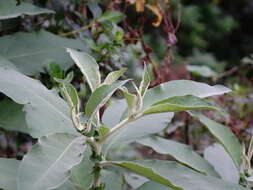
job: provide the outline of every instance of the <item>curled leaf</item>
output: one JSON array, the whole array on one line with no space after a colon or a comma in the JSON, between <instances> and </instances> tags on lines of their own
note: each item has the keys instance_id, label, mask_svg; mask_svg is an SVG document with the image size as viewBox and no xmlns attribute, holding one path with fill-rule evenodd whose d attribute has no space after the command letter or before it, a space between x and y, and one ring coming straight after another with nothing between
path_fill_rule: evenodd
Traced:
<instances>
[{"instance_id":1,"label":"curled leaf","mask_svg":"<svg viewBox=\"0 0 253 190\"><path fill-rule=\"evenodd\" d=\"M163 19L163 13L161 8L158 2L155 2L152 6L148 5L147 6L148 9L151 10L156 17L155 21L153 22L152 23L153 26L155 27L159 27Z\"/></svg>"}]
</instances>

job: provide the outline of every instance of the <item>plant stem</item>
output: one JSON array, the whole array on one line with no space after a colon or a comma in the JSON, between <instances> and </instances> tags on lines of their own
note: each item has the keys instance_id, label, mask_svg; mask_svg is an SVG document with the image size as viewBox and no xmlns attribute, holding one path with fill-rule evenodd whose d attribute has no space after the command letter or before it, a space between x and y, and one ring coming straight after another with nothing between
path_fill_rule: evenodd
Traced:
<instances>
[{"instance_id":1,"label":"plant stem","mask_svg":"<svg viewBox=\"0 0 253 190\"><path fill-rule=\"evenodd\" d=\"M127 117L127 118L123 120L112 128L107 135L106 135L101 139L100 139L99 143L102 144L103 144L104 141L110 136L118 131L122 128L127 124L138 119L144 115L141 113L136 116L132 117Z\"/></svg>"}]
</instances>

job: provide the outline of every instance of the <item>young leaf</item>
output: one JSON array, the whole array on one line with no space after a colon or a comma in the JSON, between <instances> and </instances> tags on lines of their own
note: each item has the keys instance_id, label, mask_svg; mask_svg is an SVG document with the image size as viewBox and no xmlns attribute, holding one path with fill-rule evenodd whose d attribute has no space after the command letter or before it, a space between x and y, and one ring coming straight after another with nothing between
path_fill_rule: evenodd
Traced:
<instances>
[{"instance_id":1,"label":"young leaf","mask_svg":"<svg viewBox=\"0 0 253 190\"><path fill-rule=\"evenodd\" d=\"M209 163L213 165L215 169L224 180L227 181L239 184L240 174L233 161L229 154L226 151L220 144L216 143L212 145L208 147L204 150L204 157Z\"/></svg>"},{"instance_id":2,"label":"young leaf","mask_svg":"<svg viewBox=\"0 0 253 190\"><path fill-rule=\"evenodd\" d=\"M139 143L145 146L151 147L153 150L160 154L168 154L181 163L190 167L204 174L219 178L219 174L215 171L212 165L211 165L205 160L191 149L190 147L180 143L162 138L158 137L153 137L155 138L146 138L138 140L136 141Z\"/></svg>"},{"instance_id":3,"label":"young leaf","mask_svg":"<svg viewBox=\"0 0 253 190\"><path fill-rule=\"evenodd\" d=\"M70 106L70 107L75 109L76 113L78 113L79 109L79 99L78 94L75 88L72 84L68 83L63 83L61 88L62 92L62 93L64 97L67 101Z\"/></svg>"},{"instance_id":4,"label":"young leaf","mask_svg":"<svg viewBox=\"0 0 253 190\"><path fill-rule=\"evenodd\" d=\"M148 88L150 83L150 79L147 67L146 66L145 64L144 72L143 73L142 80L140 84L139 90L142 97L144 97Z\"/></svg>"},{"instance_id":5,"label":"young leaf","mask_svg":"<svg viewBox=\"0 0 253 190\"><path fill-rule=\"evenodd\" d=\"M88 54L84 52L79 52L73 49L67 48L67 52L69 52L71 57L79 68L83 74L89 85L92 91L93 91L99 86L101 82L101 78L99 70L99 67L95 59Z\"/></svg>"},{"instance_id":6,"label":"young leaf","mask_svg":"<svg viewBox=\"0 0 253 190\"><path fill-rule=\"evenodd\" d=\"M231 183L226 182L217 178L200 174L184 166L180 165L175 162L171 161L153 160L142 160L138 161L120 161L110 162L111 164L119 166L127 169L158 183L162 184L175 190L195 190L199 189L204 190L247 190L247 189L239 185Z\"/></svg>"},{"instance_id":7,"label":"young leaf","mask_svg":"<svg viewBox=\"0 0 253 190\"><path fill-rule=\"evenodd\" d=\"M19 104L24 104L24 109L23 109L26 113L26 120L29 131L29 134L36 138L50 134L60 132L64 132L72 134L77 134L73 126L72 122L70 118L69 109L66 103L52 91L49 90L38 81L30 78L14 70L0 68L0 91L12 99ZM47 122L45 125L45 120Z\"/></svg>"},{"instance_id":8,"label":"young leaf","mask_svg":"<svg viewBox=\"0 0 253 190\"><path fill-rule=\"evenodd\" d=\"M84 44L80 40L70 39L64 38L42 30L41 31L30 33L26 33L20 32L10 35L6 35L0 38L0 54L11 62L23 73L28 75L32 75L36 74L40 72L44 72L44 68L51 63L55 63L60 65L63 70L69 68L73 63L73 62L67 53L65 47L80 49L84 51L86 48ZM0 2L8 2L2 0Z\"/></svg>"},{"instance_id":9,"label":"young leaf","mask_svg":"<svg viewBox=\"0 0 253 190\"><path fill-rule=\"evenodd\" d=\"M240 168L241 163L242 161L241 146L238 140L232 132L227 127L212 120L208 118L202 114L197 112L190 112L190 115L197 118L200 122L204 124L208 130L212 133L225 149L230 155L238 168Z\"/></svg>"},{"instance_id":10,"label":"young leaf","mask_svg":"<svg viewBox=\"0 0 253 190\"><path fill-rule=\"evenodd\" d=\"M1 0L0 3L0 20L15 18L22 15L36 15L46 13L50 14L54 13L54 11L47 9L38 7L33 5L33 4L25 2L21 2L20 5L17 6L16 4L16 0Z\"/></svg>"},{"instance_id":11,"label":"young leaf","mask_svg":"<svg viewBox=\"0 0 253 190\"><path fill-rule=\"evenodd\" d=\"M17 190L17 172L20 162L20 161L14 159L10 159L0 158L0 189L9 190Z\"/></svg>"},{"instance_id":12,"label":"young leaf","mask_svg":"<svg viewBox=\"0 0 253 190\"><path fill-rule=\"evenodd\" d=\"M125 16L124 14L118 11L106 11L101 17L96 20L101 23L108 22L110 22L117 23L121 21Z\"/></svg>"},{"instance_id":13,"label":"young leaf","mask_svg":"<svg viewBox=\"0 0 253 190\"><path fill-rule=\"evenodd\" d=\"M115 71L112 72L108 74L104 81L104 84L111 84L118 80L126 71L126 69L125 68Z\"/></svg>"},{"instance_id":14,"label":"young leaf","mask_svg":"<svg viewBox=\"0 0 253 190\"><path fill-rule=\"evenodd\" d=\"M147 90L147 92L144 98L144 109L152 105L165 99L170 98L176 96L180 96L191 95L196 96L200 98L203 98L216 95L220 95L231 91L227 88L223 86L218 85L212 86L210 86L204 83L196 82L188 80L173 80L175 81L170 81L162 84L153 88Z\"/></svg>"},{"instance_id":15,"label":"young leaf","mask_svg":"<svg viewBox=\"0 0 253 190\"><path fill-rule=\"evenodd\" d=\"M95 113L108 101L117 89L118 89L128 82L128 80L126 80L122 81L116 82L110 85L105 85L107 84L102 85L95 90L90 97L86 105L85 111L86 117L90 118L95 115L93 114Z\"/></svg>"},{"instance_id":16,"label":"young leaf","mask_svg":"<svg viewBox=\"0 0 253 190\"><path fill-rule=\"evenodd\" d=\"M47 190L58 187L65 182L70 175L70 171L73 167L81 162L86 146L84 143L85 141L84 137L77 136L65 134L56 134L40 138L38 144L35 145L23 159L20 165L18 172L18 190L35 190Z\"/></svg>"},{"instance_id":17,"label":"young leaf","mask_svg":"<svg viewBox=\"0 0 253 190\"><path fill-rule=\"evenodd\" d=\"M5 100L0 101L0 127L11 131L18 131L24 133L29 133L29 131L28 127L26 123L25 116L25 112L23 111L23 107L25 106L16 103L8 99L3 99Z\"/></svg>"},{"instance_id":18,"label":"young leaf","mask_svg":"<svg viewBox=\"0 0 253 190\"><path fill-rule=\"evenodd\" d=\"M126 100L128 106L127 110L128 108L128 114L129 116L133 114L136 110L134 109L136 109L137 101L137 96L128 92L127 90L122 90L124 96Z\"/></svg>"},{"instance_id":19,"label":"young leaf","mask_svg":"<svg viewBox=\"0 0 253 190\"><path fill-rule=\"evenodd\" d=\"M151 106L144 111L144 114L151 114L165 112L174 112L178 111L195 110L201 109L214 110L218 110L220 109L212 105L206 101L202 99L195 96L189 95L185 95L187 96L178 96L166 99L162 101L156 103Z\"/></svg>"}]
</instances>

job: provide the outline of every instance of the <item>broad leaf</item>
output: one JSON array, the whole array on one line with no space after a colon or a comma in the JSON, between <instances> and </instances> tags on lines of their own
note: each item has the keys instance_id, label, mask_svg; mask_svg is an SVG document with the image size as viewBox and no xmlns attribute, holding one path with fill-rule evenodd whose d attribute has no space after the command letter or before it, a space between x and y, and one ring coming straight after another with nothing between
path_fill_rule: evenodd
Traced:
<instances>
[{"instance_id":1,"label":"broad leaf","mask_svg":"<svg viewBox=\"0 0 253 190\"><path fill-rule=\"evenodd\" d=\"M58 132L64 132L73 134L77 133L74 128L71 120L68 106L64 100L63 100L52 91L49 90L38 81L30 78L14 70L0 68L0 91L12 99L19 104L24 104L24 109L23 109L26 113L26 120L29 131L29 134L36 138L39 137Z\"/></svg>"},{"instance_id":2,"label":"broad leaf","mask_svg":"<svg viewBox=\"0 0 253 190\"><path fill-rule=\"evenodd\" d=\"M17 190L17 172L20 162L20 161L14 159L10 159L0 158L0 189L9 190Z\"/></svg>"},{"instance_id":3,"label":"broad leaf","mask_svg":"<svg viewBox=\"0 0 253 190\"><path fill-rule=\"evenodd\" d=\"M175 162L171 161L153 160L141 160L139 161L128 161L130 162L125 161L111 162L110 163L127 169L136 173L142 175L151 180L159 183L171 188L175 190L195 190L199 189L204 190L247 190L247 189L239 185L226 182L217 178L200 174L184 166L180 165Z\"/></svg>"},{"instance_id":4,"label":"broad leaf","mask_svg":"<svg viewBox=\"0 0 253 190\"><path fill-rule=\"evenodd\" d=\"M151 181L145 183L137 189L135 190L172 190L171 188L167 187L164 185Z\"/></svg>"},{"instance_id":5,"label":"broad leaf","mask_svg":"<svg viewBox=\"0 0 253 190\"><path fill-rule=\"evenodd\" d=\"M230 155L234 161L238 169L240 167L242 160L241 161L242 156L241 151L241 146L238 140L228 127L227 127L212 120L203 115L203 114L195 112L190 112L190 114L200 120L200 122L204 124L206 127L216 138Z\"/></svg>"},{"instance_id":6,"label":"broad leaf","mask_svg":"<svg viewBox=\"0 0 253 190\"><path fill-rule=\"evenodd\" d=\"M85 108L85 112L86 116L90 118L91 117L108 101L117 89L118 89L128 82L128 80L126 80L122 81L116 82L110 85L105 85L107 84L102 85L93 92L88 101Z\"/></svg>"},{"instance_id":7,"label":"broad leaf","mask_svg":"<svg viewBox=\"0 0 253 190\"><path fill-rule=\"evenodd\" d=\"M5 100L0 101L0 127L6 129L6 130L23 132L24 133L28 133L29 131L26 123L25 116L25 112L23 111L23 107L25 106L16 103L8 99L3 99Z\"/></svg>"},{"instance_id":8,"label":"broad leaf","mask_svg":"<svg viewBox=\"0 0 253 190\"><path fill-rule=\"evenodd\" d=\"M17 70L16 66L8 60L5 58L1 56L0 57L0 67L4 68L8 68L12 69Z\"/></svg>"},{"instance_id":9,"label":"broad leaf","mask_svg":"<svg viewBox=\"0 0 253 190\"><path fill-rule=\"evenodd\" d=\"M69 68L73 63L73 62L67 53L64 47L76 48L80 49L85 50L85 46L83 45L81 41L72 39L63 38L48 32L42 30L36 33L25 33L21 32L6 36L0 37L0 55L1 55L10 61L22 72L28 75L32 75L39 72L43 72L45 67L51 63L56 63L60 65L64 69Z\"/></svg>"},{"instance_id":10,"label":"broad leaf","mask_svg":"<svg viewBox=\"0 0 253 190\"><path fill-rule=\"evenodd\" d=\"M104 149L107 150L113 145L117 145L128 142L132 142L139 138L145 137L159 132L166 128L168 122L169 123L170 122L174 115L173 113L161 113L159 114L147 115L135 121L130 122L126 125L120 130L107 139L105 143ZM107 108L103 116L103 121L105 125L111 128L120 121L119 120L119 119L126 109L127 108L126 104L124 100L119 100L121 101L116 101L111 105Z\"/></svg>"},{"instance_id":11,"label":"broad leaf","mask_svg":"<svg viewBox=\"0 0 253 190\"><path fill-rule=\"evenodd\" d=\"M75 63L79 68L83 74L89 85L92 91L93 91L100 85L101 81L101 77L99 71L99 67L95 59L88 54L84 52L79 52L75 50L71 49L68 48L67 50L70 54L71 58L73 59Z\"/></svg>"},{"instance_id":12,"label":"broad leaf","mask_svg":"<svg viewBox=\"0 0 253 190\"><path fill-rule=\"evenodd\" d=\"M56 134L40 138L38 144L35 145L23 159L20 165L18 172L18 190L35 190L47 190L55 188L59 186L65 182L70 176L70 171L72 167L80 163L83 157L83 153L86 147L84 137L78 137L73 135L65 134Z\"/></svg>"},{"instance_id":13,"label":"broad leaf","mask_svg":"<svg viewBox=\"0 0 253 190\"><path fill-rule=\"evenodd\" d=\"M224 180L229 181L233 183L238 183L240 178L240 176L239 172L230 156L222 146L216 143L217 144L214 144L205 149L204 153L204 157L207 161L213 165L215 169Z\"/></svg>"},{"instance_id":14,"label":"broad leaf","mask_svg":"<svg viewBox=\"0 0 253 190\"><path fill-rule=\"evenodd\" d=\"M121 21L125 16L124 14L118 11L106 11L101 17L96 20L101 23L106 22L112 22L117 23Z\"/></svg>"},{"instance_id":15,"label":"broad leaf","mask_svg":"<svg viewBox=\"0 0 253 190\"><path fill-rule=\"evenodd\" d=\"M108 74L104 81L104 84L111 84L118 80L126 71L125 67L124 69L119 69L121 70L114 71Z\"/></svg>"},{"instance_id":16,"label":"broad leaf","mask_svg":"<svg viewBox=\"0 0 253 190\"><path fill-rule=\"evenodd\" d=\"M220 109L212 105L206 101L202 99L195 96L189 95L185 95L187 96L178 96L166 99L162 101L156 103L144 111L144 114L151 114L165 112L174 112L178 111L195 110L201 109L214 110L219 110Z\"/></svg>"},{"instance_id":17,"label":"broad leaf","mask_svg":"<svg viewBox=\"0 0 253 190\"><path fill-rule=\"evenodd\" d=\"M191 149L190 147L180 143L174 142L176 141L169 140L159 137L154 137L152 138L147 138L139 140L137 140L137 142L145 146L151 147L152 149L158 153L163 154L168 154L181 163L190 167L202 173L219 178L219 174L215 171L212 165L211 165L205 160Z\"/></svg>"},{"instance_id":18,"label":"broad leaf","mask_svg":"<svg viewBox=\"0 0 253 190\"><path fill-rule=\"evenodd\" d=\"M106 170L102 170L101 175L102 175L101 178L102 183L106 183L104 184L106 185L104 190L121 190L123 186L123 177L121 175L111 171Z\"/></svg>"},{"instance_id":19,"label":"broad leaf","mask_svg":"<svg viewBox=\"0 0 253 190\"><path fill-rule=\"evenodd\" d=\"M187 80L173 80L175 81L170 81L162 84L153 88L149 89L146 94L144 100L144 108L146 108L162 100L176 96L180 96L191 95L196 96L200 98L203 98L216 95L220 95L231 91L227 88L223 86L218 85L212 86L206 85L208 84Z\"/></svg>"},{"instance_id":20,"label":"broad leaf","mask_svg":"<svg viewBox=\"0 0 253 190\"><path fill-rule=\"evenodd\" d=\"M0 3L0 20L14 18L23 15L36 15L46 13L54 13L54 11L48 9L42 8L35 6L30 3L25 2L21 2L20 5L16 6L17 2L16 0L1 0Z\"/></svg>"}]
</instances>

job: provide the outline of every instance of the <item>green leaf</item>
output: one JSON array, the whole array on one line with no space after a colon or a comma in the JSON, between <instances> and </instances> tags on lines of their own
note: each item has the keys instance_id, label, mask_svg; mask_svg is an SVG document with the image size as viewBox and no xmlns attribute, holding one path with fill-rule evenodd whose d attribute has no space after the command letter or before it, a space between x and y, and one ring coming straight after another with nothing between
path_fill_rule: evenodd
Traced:
<instances>
[{"instance_id":1,"label":"green leaf","mask_svg":"<svg viewBox=\"0 0 253 190\"><path fill-rule=\"evenodd\" d=\"M0 101L0 127L6 129L6 130L23 132L24 133L28 133L29 131L26 123L25 116L25 112L23 111L23 107L25 106L16 103L8 99L3 99L5 100Z\"/></svg>"},{"instance_id":2,"label":"green leaf","mask_svg":"<svg viewBox=\"0 0 253 190\"><path fill-rule=\"evenodd\" d=\"M204 157L209 163L213 165L215 169L224 180L234 183L239 184L240 174L233 161L229 154L226 151L220 144L219 144L216 143L208 147L204 150Z\"/></svg>"},{"instance_id":3,"label":"green leaf","mask_svg":"<svg viewBox=\"0 0 253 190\"><path fill-rule=\"evenodd\" d=\"M131 116L136 110L137 103L138 99L136 95L134 94L129 93L127 89L125 90L122 89L123 94L126 100L128 107L127 106L128 111L128 115Z\"/></svg>"},{"instance_id":4,"label":"green leaf","mask_svg":"<svg viewBox=\"0 0 253 190\"><path fill-rule=\"evenodd\" d=\"M114 11L110 10L111 11L106 11L101 17L96 20L101 23L106 22L110 22L117 23L121 21L125 16L124 14L118 11Z\"/></svg>"},{"instance_id":5,"label":"green leaf","mask_svg":"<svg viewBox=\"0 0 253 190\"><path fill-rule=\"evenodd\" d=\"M195 96L189 95L185 95L187 96L178 96L166 99L162 101L160 101L152 105L151 107L147 108L144 112L144 114L151 114L165 112L174 112L178 111L195 110L203 109L212 110L216 110L220 111L219 108L216 107L212 105L206 101L202 99Z\"/></svg>"},{"instance_id":6,"label":"green leaf","mask_svg":"<svg viewBox=\"0 0 253 190\"><path fill-rule=\"evenodd\" d=\"M92 91L93 91L99 86L101 82L101 78L99 70L99 67L95 59L88 54L84 52L79 52L75 50L69 48L68 47L67 52L69 52L71 57L79 68L83 74L89 85Z\"/></svg>"},{"instance_id":7,"label":"green leaf","mask_svg":"<svg viewBox=\"0 0 253 190\"><path fill-rule=\"evenodd\" d=\"M17 70L16 66L8 60L5 58L1 56L0 57L0 67L5 68L14 69L12 70Z\"/></svg>"},{"instance_id":8,"label":"green leaf","mask_svg":"<svg viewBox=\"0 0 253 190\"><path fill-rule=\"evenodd\" d=\"M117 89L118 89L128 82L130 80L126 80L122 81L116 82L110 85L105 85L107 84L102 85L93 92L88 101L86 105L85 110L86 117L87 117L91 118L94 114L95 113L108 101Z\"/></svg>"},{"instance_id":9,"label":"green leaf","mask_svg":"<svg viewBox=\"0 0 253 190\"><path fill-rule=\"evenodd\" d=\"M30 78L14 70L0 68L0 91L13 100L17 103L25 105L23 110L26 112L26 120L29 131L29 134L36 138L50 134L60 132L64 132L72 134L77 134L74 128L71 120L68 106L65 101L60 98L55 92L49 90L38 81Z\"/></svg>"},{"instance_id":10,"label":"green leaf","mask_svg":"<svg viewBox=\"0 0 253 190\"><path fill-rule=\"evenodd\" d=\"M70 58L66 52L65 47L76 48L80 49L85 50L85 46L81 41L72 39L63 38L48 32L42 30L42 31L31 33L26 33L20 32L10 35L6 35L0 38L0 55L4 57L14 64L19 70L25 74L30 75L36 74L40 72L44 72L44 68L51 63L55 63L60 65L62 69L67 69L74 63Z\"/></svg>"},{"instance_id":11,"label":"green leaf","mask_svg":"<svg viewBox=\"0 0 253 190\"><path fill-rule=\"evenodd\" d=\"M118 80L126 71L127 69L124 68L116 71L114 71L108 74L104 81L104 84L111 84Z\"/></svg>"},{"instance_id":12,"label":"green leaf","mask_svg":"<svg viewBox=\"0 0 253 190\"><path fill-rule=\"evenodd\" d=\"M145 183L137 189L135 190L172 190L171 188L167 187L164 185L151 181Z\"/></svg>"},{"instance_id":13,"label":"green leaf","mask_svg":"<svg viewBox=\"0 0 253 190\"><path fill-rule=\"evenodd\" d=\"M105 151L112 147L112 145L118 145L132 142L139 138L145 137L159 132L166 128L168 123L170 122L174 115L173 113L162 113L158 114L146 115L135 121L130 122L117 132L107 139L104 145L104 149ZM111 128L119 122L120 122L120 118L124 112L126 110L127 106L124 100L119 100L121 101L116 101L111 104L105 111L103 115L102 121L103 121L105 125Z\"/></svg>"},{"instance_id":14,"label":"green leaf","mask_svg":"<svg viewBox=\"0 0 253 190\"><path fill-rule=\"evenodd\" d=\"M21 2L17 7L16 2L17 4L16 0L1 0L0 3L0 20L8 19L17 17L23 15L33 15L44 14L44 13L51 14L55 12L53 11L48 9L42 8L35 6L30 3L25 2Z\"/></svg>"},{"instance_id":15,"label":"green leaf","mask_svg":"<svg viewBox=\"0 0 253 190\"><path fill-rule=\"evenodd\" d=\"M75 88L72 84L68 83L62 83L62 88L61 86L62 93L65 99L68 103L70 107L71 108L75 108L76 112L77 113L78 113L80 105L79 103L79 99L78 94Z\"/></svg>"},{"instance_id":16,"label":"green leaf","mask_svg":"<svg viewBox=\"0 0 253 190\"><path fill-rule=\"evenodd\" d=\"M86 138L67 134L55 134L49 136L40 138L38 144L34 145L33 147L23 159L20 165L18 172L18 190L35 190L46 190L58 187L66 181L66 179L70 177L70 171L73 167L81 162L86 146L84 143Z\"/></svg>"},{"instance_id":17,"label":"green leaf","mask_svg":"<svg viewBox=\"0 0 253 190\"><path fill-rule=\"evenodd\" d=\"M64 78L64 72L58 64L51 63L50 65L49 63L49 69L48 67L49 74L52 76L50 77L62 79Z\"/></svg>"},{"instance_id":18,"label":"green leaf","mask_svg":"<svg viewBox=\"0 0 253 190\"><path fill-rule=\"evenodd\" d=\"M165 99L170 98L176 96L180 96L191 95L196 96L200 98L203 98L216 95L220 95L231 91L229 89L225 87L220 85L210 86L204 83L197 82L188 80L173 80L175 81L171 81L167 82L155 87L148 90L144 98L144 109L152 105Z\"/></svg>"},{"instance_id":19,"label":"green leaf","mask_svg":"<svg viewBox=\"0 0 253 190\"><path fill-rule=\"evenodd\" d=\"M0 189L9 190L17 190L17 172L20 162L20 161L14 159L10 159L0 158Z\"/></svg>"},{"instance_id":20,"label":"green leaf","mask_svg":"<svg viewBox=\"0 0 253 190\"><path fill-rule=\"evenodd\" d=\"M142 97L144 97L148 88L150 83L150 79L147 67L145 66L143 74L141 83L140 84L139 90Z\"/></svg>"},{"instance_id":21,"label":"green leaf","mask_svg":"<svg viewBox=\"0 0 253 190\"><path fill-rule=\"evenodd\" d=\"M101 179L102 183L106 183L104 184L106 185L104 190L121 190L123 186L123 177L121 175L111 171L106 170L102 170L101 175L102 175Z\"/></svg>"},{"instance_id":22,"label":"green leaf","mask_svg":"<svg viewBox=\"0 0 253 190\"><path fill-rule=\"evenodd\" d=\"M215 171L212 165L211 165L205 160L191 149L190 147L180 143L170 140L165 139L160 137L152 137L150 138L146 138L138 140L136 141L139 143L145 146L151 147L153 150L160 154L168 154L181 163L194 169L204 174L219 178L219 174Z\"/></svg>"},{"instance_id":23,"label":"green leaf","mask_svg":"<svg viewBox=\"0 0 253 190\"><path fill-rule=\"evenodd\" d=\"M231 183L226 182L217 178L200 174L184 166L180 165L175 162L171 161L153 160L142 160L138 161L124 161L110 162L111 164L128 169L129 170L145 177L151 180L159 183L171 188L175 190L195 190L199 189L204 190L247 190L247 189L239 185Z\"/></svg>"},{"instance_id":24,"label":"green leaf","mask_svg":"<svg viewBox=\"0 0 253 190\"><path fill-rule=\"evenodd\" d=\"M218 75L218 73L217 73L210 68L210 67L203 65L187 65L187 69L191 72L196 74L197 75L204 77L214 77Z\"/></svg>"},{"instance_id":25,"label":"green leaf","mask_svg":"<svg viewBox=\"0 0 253 190\"><path fill-rule=\"evenodd\" d=\"M200 120L200 122L204 124L206 127L211 133L211 134L215 136L215 137L221 144L229 154L231 156L237 167L238 169L240 166L242 161L241 146L238 140L228 127L227 127L212 120L203 115L203 114L195 112L190 112L190 114Z\"/></svg>"}]
</instances>

